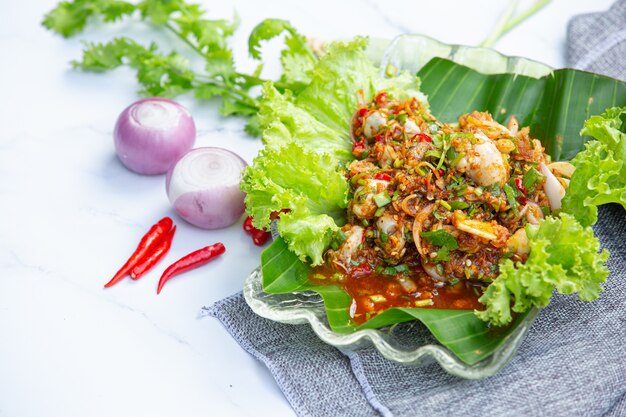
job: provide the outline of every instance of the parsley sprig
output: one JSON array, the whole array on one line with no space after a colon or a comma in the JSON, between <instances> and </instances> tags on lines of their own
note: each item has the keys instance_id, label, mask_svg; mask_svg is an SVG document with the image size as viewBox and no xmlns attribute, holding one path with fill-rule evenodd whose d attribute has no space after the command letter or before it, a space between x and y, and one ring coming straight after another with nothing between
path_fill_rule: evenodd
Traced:
<instances>
[{"instance_id":1,"label":"parsley sprig","mask_svg":"<svg viewBox=\"0 0 626 417\"><path fill-rule=\"evenodd\" d=\"M240 24L236 15L232 20L206 18L206 13L199 5L180 0L145 0L135 3L119 0L72 0L61 2L45 16L42 25L67 38L81 33L91 21L100 20L107 23L128 19L138 19L159 30L170 32L195 53L195 57L190 57L178 51L163 53L155 42L143 45L128 37L117 37L106 43L86 42L81 59L71 62L74 68L86 71L102 72L112 70L121 66L128 66L136 71L137 80L141 86L139 93L145 96L173 97L192 91L197 99L222 98L220 113L225 116L232 115L253 116L258 112L259 101L250 91L268 80L261 78L262 63L250 74L237 71L228 40ZM287 21L278 19L266 19L254 28L249 38L249 53L254 59L262 60L260 44L285 33L285 47L281 53L283 73L273 84L281 91L288 89L296 94L308 83L311 70L318 59L307 43L306 38L299 34ZM250 134L259 134L254 116L245 127ZM192 68L192 59L202 59L204 71L197 71Z\"/></svg>"}]
</instances>

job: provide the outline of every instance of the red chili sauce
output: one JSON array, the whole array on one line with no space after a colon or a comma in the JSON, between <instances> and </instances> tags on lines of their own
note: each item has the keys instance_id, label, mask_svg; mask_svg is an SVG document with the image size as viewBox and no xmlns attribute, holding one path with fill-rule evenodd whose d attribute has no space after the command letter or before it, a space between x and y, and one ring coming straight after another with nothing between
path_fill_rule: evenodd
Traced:
<instances>
[{"instance_id":1,"label":"red chili sauce","mask_svg":"<svg viewBox=\"0 0 626 417\"><path fill-rule=\"evenodd\" d=\"M411 307L464 310L481 310L485 307L478 300L482 292L482 285L466 280L457 280L450 283L435 282L419 265L411 266L409 270L392 275L388 273L381 273L370 269L360 270L356 268L350 274L339 273L329 265L325 264L314 268L309 276L310 282L316 285L326 285L333 284L341 286L351 297L352 301L349 313L351 318L356 325L361 324L387 309L395 307Z\"/></svg>"}]
</instances>

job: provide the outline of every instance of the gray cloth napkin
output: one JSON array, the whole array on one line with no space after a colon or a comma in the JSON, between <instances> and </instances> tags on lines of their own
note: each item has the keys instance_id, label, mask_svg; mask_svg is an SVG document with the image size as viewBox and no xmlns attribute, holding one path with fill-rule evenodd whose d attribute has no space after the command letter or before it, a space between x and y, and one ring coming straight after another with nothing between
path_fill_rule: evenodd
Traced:
<instances>
[{"instance_id":1,"label":"gray cloth napkin","mask_svg":"<svg viewBox=\"0 0 626 417\"><path fill-rule=\"evenodd\" d=\"M266 365L298 416L584 416L626 416L626 244L626 213L620 205L601 206L595 232L611 255L608 265L611 273L600 299L590 303L579 302L574 296L555 296L549 306L541 311L526 339L510 363L495 376L479 381L464 380L447 374L435 363L419 367L406 367L388 361L372 348L342 352L320 341L308 325L288 325L270 321L253 314L240 292L207 308L205 313L218 319L246 351ZM568 30L568 58L573 67L582 61L583 69L600 72L624 79L626 68L624 35L612 36L625 30L626 1L619 1L607 13L579 16L571 21ZM407 337L429 339L429 333L420 325L407 327Z\"/></svg>"},{"instance_id":2,"label":"gray cloth napkin","mask_svg":"<svg viewBox=\"0 0 626 417\"><path fill-rule=\"evenodd\" d=\"M569 22L567 34L567 62L570 67L606 75L626 81L626 0L618 0L608 11L601 13L594 13L576 16Z\"/></svg>"},{"instance_id":3,"label":"gray cloth napkin","mask_svg":"<svg viewBox=\"0 0 626 417\"><path fill-rule=\"evenodd\" d=\"M600 299L590 303L579 302L575 297L556 296L548 307L542 310L527 337L510 363L495 376L481 381L463 380L445 373L436 363L420 367L408 367L389 362L372 348L343 353L319 340L308 325L288 325L270 321L253 314L240 293L220 301L207 309L208 314L219 319L243 348L266 365L296 412L300 416L579 416L626 416L626 257L626 212L619 204L600 207L600 219L594 228L603 246L611 251L609 263L611 274ZM423 337L421 326L413 326L417 337Z\"/></svg>"}]
</instances>

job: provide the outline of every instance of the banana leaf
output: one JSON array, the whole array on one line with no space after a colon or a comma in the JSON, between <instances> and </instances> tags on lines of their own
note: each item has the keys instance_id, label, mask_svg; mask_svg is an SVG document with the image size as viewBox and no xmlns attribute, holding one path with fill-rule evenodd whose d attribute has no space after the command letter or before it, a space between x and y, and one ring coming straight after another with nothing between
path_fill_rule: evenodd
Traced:
<instances>
[{"instance_id":1,"label":"banana leaf","mask_svg":"<svg viewBox=\"0 0 626 417\"><path fill-rule=\"evenodd\" d=\"M453 352L463 361L469 364L473 364L485 358L498 348L524 318L525 314L518 316L512 325L504 329L490 329L470 310L455 310L420 308L391 308L359 326L354 325L349 317L350 297L342 288L336 285L317 285L310 283L307 277L311 269L289 250L283 238L277 238L263 253L261 259L264 292L278 294L308 291L314 291L320 294L324 301L328 321L333 331L340 333L350 333L361 329L376 328L417 319L425 325L437 340Z\"/></svg>"},{"instance_id":2,"label":"banana leaf","mask_svg":"<svg viewBox=\"0 0 626 417\"><path fill-rule=\"evenodd\" d=\"M626 105L626 83L605 76L572 69L560 69L540 78L536 78L515 74L484 74L444 58L434 58L417 73L422 82L421 90L428 95L432 113L445 122L455 122L461 114L474 110L489 111L498 122L504 123L512 116L516 116L522 126L530 126L532 136L541 140L549 154L556 160L569 160L582 149L584 143L588 138L579 135L583 122L591 116L603 113L607 107Z\"/></svg>"},{"instance_id":3,"label":"banana leaf","mask_svg":"<svg viewBox=\"0 0 626 417\"><path fill-rule=\"evenodd\" d=\"M578 134L584 121L592 115L602 113L606 107L626 106L626 84L604 76L571 69L560 69L538 78L515 74L484 74L444 58L433 58L417 73L422 81L422 91L428 95L432 113L442 121L453 122L462 114L475 110L489 111L498 122L505 122L512 114L517 117L521 126L531 126L531 135L540 139L554 160L569 159L582 149L586 139ZM492 329L474 315L474 311L418 308L392 308L359 326L351 322L349 316L350 296L340 287L333 285L313 285L307 280L310 268L289 251L284 240L278 238L262 254L263 289L269 293L290 293L311 290L320 294L324 300L328 321L334 332L348 333L367 328L377 328L416 319L421 321L441 344L447 347L463 361L472 365L491 355L524 320L525 314L519 315L511 325L504 329Z\"/></svg>"}]
</instances>

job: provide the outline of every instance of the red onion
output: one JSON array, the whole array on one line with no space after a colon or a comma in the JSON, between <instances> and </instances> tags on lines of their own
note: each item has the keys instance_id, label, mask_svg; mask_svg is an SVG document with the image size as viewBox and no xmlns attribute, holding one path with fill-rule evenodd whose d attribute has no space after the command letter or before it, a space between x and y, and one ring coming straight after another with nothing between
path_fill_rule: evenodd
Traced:
<instances>
[{"instance_id":1,"label":"red onion","mask_svg":"<svg viewBox=\"0 0 626 417\"><path fill-rule=\"evenodd\" d=\"M140 100L127 107L119 116L114 131L114 141L117 155L123 164L131 170L140 174L152 175L165 173L177 159L194 146L196 131L194 121L186 108L174 101L168 99L155 97Z\"/></svg>"},{"instance_id":2,"label":"red onion","mask_svg":"<svg viewBox=\"0 0 626 417\"><path fill-rule=\"evenodd\" d=\"M176 211L183 219L196 226L207 229L216 229L228 226L236 222L244 212L244 200L245 194L239 189L243 170L247 164L241 157L228 150L215 147L204 147L192 150L179 159L168 172L166 178L166 189L170 202Z\"/></svg>"}]
</instances>

